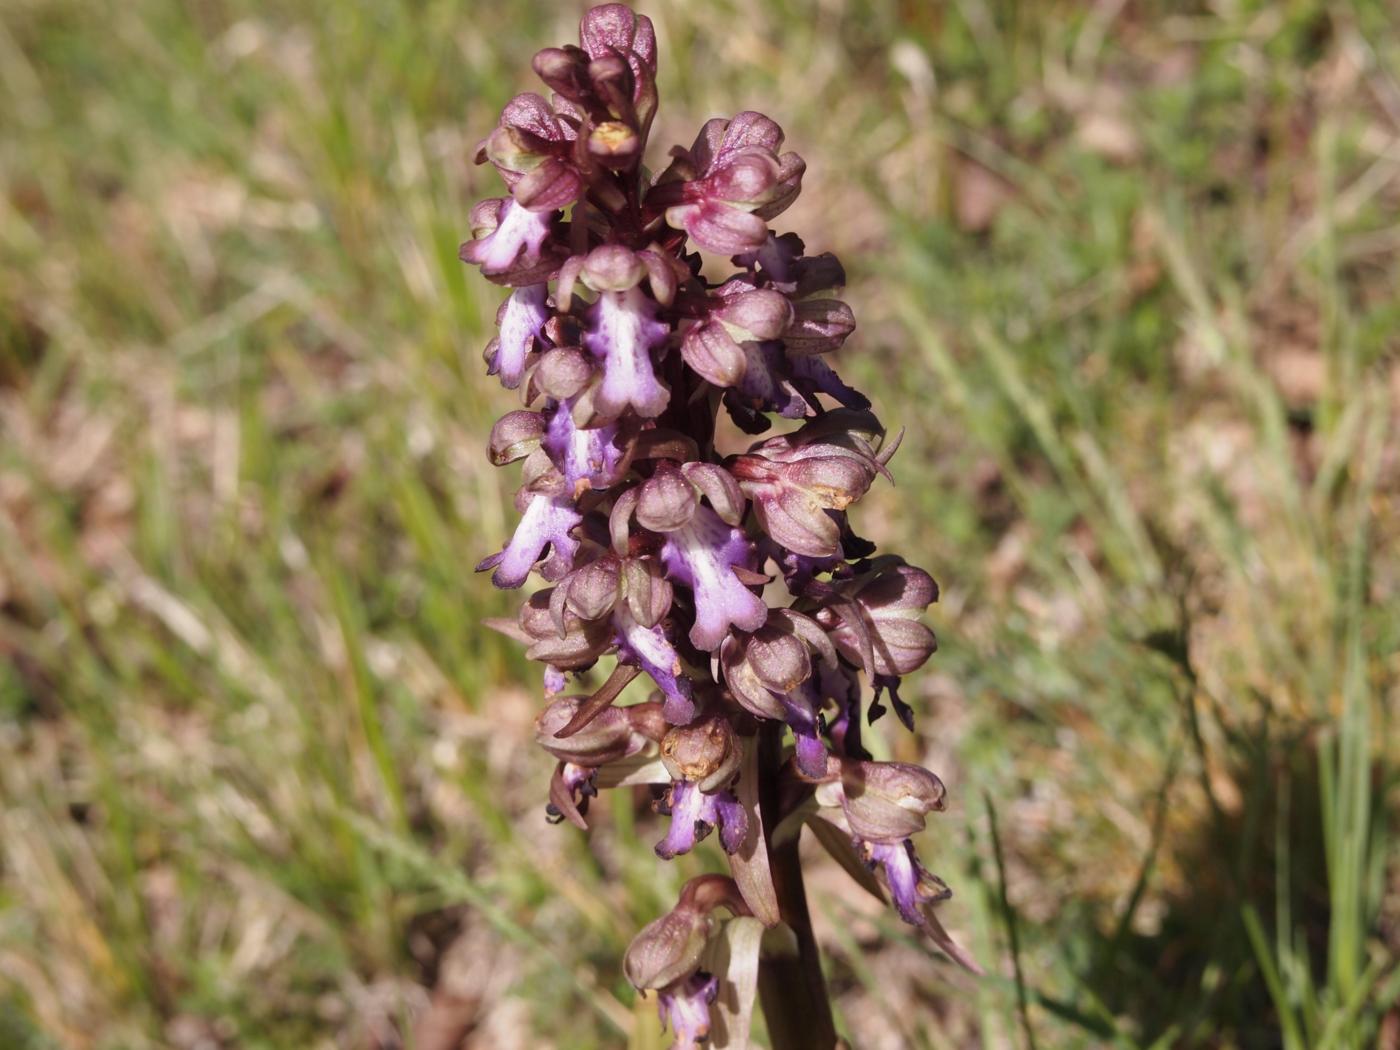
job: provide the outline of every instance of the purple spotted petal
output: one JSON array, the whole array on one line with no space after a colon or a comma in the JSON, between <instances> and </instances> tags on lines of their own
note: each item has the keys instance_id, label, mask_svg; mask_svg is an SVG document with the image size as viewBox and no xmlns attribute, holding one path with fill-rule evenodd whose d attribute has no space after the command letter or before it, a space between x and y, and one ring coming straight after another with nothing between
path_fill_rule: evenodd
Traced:
<instances>
[{"instance_id":1,"label":"purple spotted petal","mask_svg":"<svg viewBox=\"0 0 1400 1050\"><path fill-rule=\"evenodd\" d=\"M587 313L588 326L583 338L584 345L603 365L603 379L596 396L597 413L604 419L615 419L630 407L645 419L661 415L669 400L669 391L656 379L651 352L665 343L670 327L657 319L658 307L637 286L623 291L603 291Z\"/></svg>"},{"instance_id":2,"label":"purple spotted petal","mask_svg":"<svg viewBox=\"0 0 1400 1050\"><path fill-rule=\"evenodd\" d=\"M545 282L518 288L508 297L501 312L498 348L490 367L489 374L499 374L503 385L509 389L517 389L522 378L526 359L548 317L546 302L549 288Z\"/></svg>"},{"instance_id":3,"label":"purple spotted petal","mask_svg":"<svg viewBox=\"0 0 1400 1050\"><path fill-rule=\"evenodd\" d=\"M767 619L767 608L763 601L739 581L732 570L737 566L752 568L752 549L742 530L728 525L709 507L700 505L688 523L668 535L661 555L670 578L693 589L696 621L690 635L691 644L704 651L715 651L732 625L746 631L757 630Z\"/></svg>"},{"instance_id":4,"label":"purple spotted petal","mask_svg":"<svg viewBox=\"0 0 1400 1050\"><path fill-rule=\"evenodd\" d=\"M499 553L484 560L476 567L478 571L495 568L492 583L503 589L513 589L524 583L532 568L540 559L546 547L551 548L551 555L541 568L541 575L547 580L558 580L570 570L579 543L569 532L582 521L581 515L565 500L538 493L533 496L508 545Z\"/></svg>"},{"instance_id":5,"label":"purple spotted petal","mask_svg":"<svg viewBox=\"0 0 1400 1050\"><path fill-rule=\"evenodd\" d=\"M711 793L702 792L697 783L682 780L673 782L668 794L668 805L671 821L667 834L655 847L656 854L665 860L690 851L717 826L721 827L720 842L727 853L739 849L747 833L747 815L733 794L727 790Z\"/></svg>"},{"instance_id":6,"label":"purple spotted petal","mask_svg":"<svg viewBox=\"0 0 1400 1050\"><path fill-rule=\"evenodd\" d=\"M659 1010L663 1026L672 1032L674 1039L672 1050L698 1050L707 1043L711 1027L709 1007L718 996L719 986L718 978L698 971L684 981L678 983L659 993Z\"/></svg>"},{"instance_id":7,"label":"purple spotted petal","mask_svg":"<svg viewBox=\"0 0 1400 1050\"><path fill-rule=\"evenodd\" d=\"M463 260L479 266L484 274L495 275L504 273L517 265L526 266L539 261L541 248L549 236L552 217L550 212L532 212L522 207L513 200L507 200L500 211L496 228L486 236L466 243L461 248L460 255Z\"/></svg>"},{"instance_id":8,"label":"purple spotted petal","mask_svg":"<svg viewBox=\"0 0 1400 1050\"><path fill-rule=\"evenodd\" d=\"M946 899L952 894L943 882L924 868L918 858L911 841L906 839L891 843L860 843L870 863L882 869L895 907L905 921L915 925L923 925L921 906Z\"/></svg>"},{"instance_id":9,"label":"purple spotted petal","mask_svg":"<svg viewBox=\"0 0 1400 1050\"><path fill-rule=\"evenodd\" d=\"M619 603L614 610L613 619L620 636L617 656L622 662L637 666L651 676L664 695L663 716L668 723L686 725L695 718L691 681L682 675L680 659L659 623L648 629L634 620L626 603Z\"/></svg>"},{"instance_id":10,"label":"purple spotted petal","mask_svg":"<svg viewBox=\"0 0 1400 1050\"><path fill-rule=\"evenodd\" d=\"M576 426L572 417L572 400L555 404L550 416L543 442L551 461L564 478L569 490L576 494L586 489L604 489L615 483L625 453L615 445L617 426L609 425L591 429L582 429Z\"/></svg>"}]
</instances>

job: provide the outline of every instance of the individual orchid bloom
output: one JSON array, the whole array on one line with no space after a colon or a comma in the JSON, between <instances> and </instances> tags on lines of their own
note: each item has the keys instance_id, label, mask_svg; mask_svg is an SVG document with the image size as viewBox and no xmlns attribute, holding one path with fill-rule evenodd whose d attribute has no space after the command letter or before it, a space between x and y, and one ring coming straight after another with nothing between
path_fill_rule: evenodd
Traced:
<instances>
[{"instance_id":1,"label":"individual orchid bloom","mask_svg":"<svg viewBox=\"0 0 1400 1050\"><path fill-rule=\"evenodd\" d=\"M760 249L768 237L767 221L789 207L799 191L805 164L796 153L777 155L784 137L780 127L764 115L746 110L728 122L718 118L707 122L689 151L676 151L674 162L648 196L648 204L666 207L666 222L685 231L701 248L728 256Z\"/></svg>"},{"instance_id":2,"label":"individual orchid bloom","mask_svg":"<svg viewBox=\"0 0 1400 1050\"><path fill-rule=\"evenodd\" d=\"M670 814L671 822L667 835L654 849L665 860L689 851L715 828L719 827L721 844L727 853L736 852L747 835L747 815L730 788L742 760L742 746L728 720L721 716L712 716L689 725L672 727L661 741L661 758L673 782L659 811Z\"/></svg>"},{"instance_id":3,"label":"individual orchid bloom","mask_svg":"<svg viewBox=\"0 0 1400 1050\"><path fill-rule=\"evenodd\" d=\"M785 721L793 731L796 763L807 776L815 779L823 776L827 767L827 751L820 738L819 714L823 701L815 676L818 668L836 664L836 650L813 619L791 610L771 610L765 623L753 633L734 633L724 640L719 655L724 680L735 699L755 716Z\"/></svg>"},{"instance_id":4,"label":"individual orchid bloom","mask_svg":"<svg viewBox=\"0 0 1400 1050\"><path fill-rule=\"evenodd\" d=\"M927 814L945 809L945 789L938 777L921 767L905 763L842 760L833 757L829 768L832 775L816 789L818 804L839 809L862 857L882 874L900 916L914 925L924 925L923 906L937 903L952 895L944 883L925 869L919 861L909 837L924 829Z\"/></svg>"},{"instance_id":5,"label":"individual orchid bloom","mask_svg":"<svg viewBox=\"0 0 1400 1050\"><path fill-rule=\"evenodd\" d=\"M619 663L636 667L647 673L663 693L665 720L679 725L690 721L695 715L691 684L662 619L669 613L672 602L671 585L661 576L654 560L603 555L566 576L551 593L550 609L562 633L570 615L590 624L607 624Z\"/></svg>"},{"instance_id":6,"label":"individual orchid bloom","mask_svg":"<svg viewBox=\"0 0 1400 1050\"><path fill-rule=\"evenodd\" d=\"M574 498L591 489L606 489L619 479L627 464L627 451L618 444L619 431L615 423L587 429L578 426L573 417L573 405L570 401L558 402L549 409L549 421L543 439L543 445Z\"/></svg>"},{"instance_id":7,"label":"individual orchid bloom","mask_svg":"<svg viewBox=\"0 0 1400 1050\"><path fill-rule=\"evenodd\" d=\"M873 761L861 732L890 709L911 728L914 710L899 694L903 678L930 657L937 643L920 617L938 595L932 578L856 533L858 506L898 445L827 360L855 333L855 315L839 296L847 275L832 254L808 256L798 235L769 229L800 192L805 165L772 119L752 111L712 122L655 177L645 158L657 105L657 39L652 22L617 3L584 14L577 43L537 51L532 66L549 91L516 95L480 148L510 194L477 203L461 257L509 292L485 355L488 370L521 400L492 426L487 452L492 464L521 469L514 536L480 565L500 588L520 587L534 573L548 584L523 600L515 619L487 620L543 665L546 703L535 737L554 762L547 818L585 828L590 799L608 786L650 785L669 824L654 851L673 859L715 832L730 872L691 879L673 911L644 927L628 949L623 970L639 992L656 992L663 1021L682 1050L708 1040L745 1046L759 986L776 1046L832 1050L837 1040L803 897L795 826L806 820L845 869L969 971L978 970L933 914L949 890L919 862L911 838L944 803L943 783L915 765ZM764 931L785 922L796 935L797 955L763 953ZM732 456L721 407L741 432L771 436ZM713 275L700 251L728 257L732 271ZM645 703L627 705L632 685L653 686Z\"/></svg>"},{"instance_id":8,"label":"individual orchid bloom","mask_svg":"<svg viewBox=\"0 0 1400 1050\"><path fill-rule=\"evenodd\" d=\"M579 542L571 533L582 521L582 516L570 501L559 496L522 489L515 503L522 516L511 539L501 551L482 560L475 568L479 572L494 569L492 583L500 589L513 589L521 586L535 566L546 580L558 579L568 571Z\"/></svg>"},{"instance_id":9,"label":"individual orchid bloom","mask_svg":"<svg viewBox=\"0 0 1400 1050\"><path fill-rule=\"evenodd\" d=\"M816 558L830 558L839 552L843 529L838 513L865 494L877 474L887 472L868 444L858 435L842 435L842 441L805 440L801 431L757 444L746 454L732 458L729 468L750 500L764 529L774 541L796 554Z\"/></svg>"},{"instance_id":10,"label":"individual orchid bloom","mask_svg":"<svg viewBox=\"0 0 1400 1050\"><path fill-rule=\"evenodd\" d=\"M556 270L564 255L562 247L551 240L554 233L554 217L551 211L529 211L510 197L484 200L473 208L471 215L472 240L463 243L459 251L462 261L478 266L484 275L496 282L515 286L538 284Z\"/></svg>"},{"instance_id":11,"label":"individual orchid bloom","mask_svg":"<svg viewBox=\"0 0 1400 1050\"><path fill-rule=\"evenodd\" d=\"M707 946L718 932L721 923L713 913L723 906L737 918L750 915L734 879L714 874L695 877L686 884L674 909L645 926L631 942L624 957L624 971L630 983L641 992L657 991L662 1024L674 1036L673 1050L696 1050L705 1045L711 1029L710 1008L719 993L719 978L701 969Z\"/></svg>"},{"instance_id":12,"label":"individual orchid bloom","mask_svg":"<svg viewBox=\"0 0 1400 1050\"><path fill-rule=\"evenodd\" d=\"M663 1027L674 1035L672 1050L701 1050L708 1042L711 1027L710 1008L718 996L719 982L717 977L703 972L697 973L659 993L659 1006Z\"/></svg>"},{"instance_id":13,"label":"individual orchid bloom","mask_svg":"<svg viewBox=\"0 0 1400 1050\"><path fill-rule=\"evenodd\" d=\"M708 317L687 330L681 344L681 353L687 364L702 377L715 385L725 387L738 385L743 379L748 367L747 345L777 338L791 323L794 315L792 306L784 296L771 290L752 288L740 282L728 282L711 301L713 307ZM728 295L722 294L728 289L733 289Z\"/></svg>"},{"instance_id":14,"label":"individual orchid bloom","mask_svg":"<svg viewBox=\"0 0 1400 1050\"><path fill-rule=\"evenodd\" d=\"M753 546L739 527L745 502L735 480L717 464L689 463L679 467L664 462L636 492L636 496L614 508L614 517L634 511L639 524L666 537L660 554L670 579L692 590L696 620L688 638L697 649L708 652L717 649L732 625L744 630L754 630L767 618L767 606L744 582L755 576ZM711 501L708 506L701 502L702 495Z\"/></svg>"},{"instance_id":15,"label":"individual orchid bloom","mask_svg":"<svg viewBox=\"0 0 1400 1050\"><path fill-rule=\"evenodd\" d=\"M501 175L517 204L533 213L549 213L566 207L579 198L584 186L584 179L572 159L576 131L568 122L560 120L547 101L533 92L515 96L506 106L496 129L479 145L476 158L478 164L489 161Z\"/></svg>"},{"instance_id":16,"label":"individual orchid bloom","mask_svg":"<svg viewBox=\"0 0 1400 1050\"><path fill-rule=\"evenodd\" d=\"M876 843L863 841L858 845L868 863L879 871L890 893L890 897L902 919L913 925L922 926L928 921L924 908L951 898L952 892L942 880L928 871L920 862L912 842L906 839L898 842Z\"/></svg>"},{"instance_id":17,"label":"individual orchid bloom","mask_svg":"<svg viewBox=\"0 0 1400 1050\"><path fill-rule=\"evenodd\" d=\"M654 418L664 411L670 399L669 390L657 380L653 355L669 340L670 327L659 319L660 308L656 300L645 293L640 284L649 277L648 262L640 254L616 245L598 247L576 266L561 274L559 297L562 303L570 301L574 279L598 293L597 301L585 310L586 325L582 343L601 365L603 378L593 394L593 406L599 420L614 420L630 409L642 418Z\"/></svg>"},{"instance_id":18,"label":"individual orchid bloom","mask_svg":"<svg viewBox=\"0 0 1400 1050\"><path fill-rule=\"evenodd\" d=\"M502 385L512 390L519 386L525 370L526 361L543 329L549 315L547 310L548 286L544 282L516 288L501 306L496 319L501 335L489 345L487 353L489 362L488 374L499 375Z\"/></svg>"},{"instance_id":19,"label":"individual orchid bloom","mask_svg":"<svg viewBox=\"0 0 1400 1050\"><path fill-rule=\"evenodd\" d=\"M659 712L656 704L640 704L625 708L609 707L590 720L581 730L563 738L557 734L579 714L584 698L566 697L554 701L537 717L535 733L537 744L560 761L551 785L549 815L552 820L568 819L582 828L589 798L597 795L596 774L600 768L654 746L660 731Z\"/></svg>"},{"instance_id":20,"label":"individual orchid bloom","mask_svg":"<svg viewBox=\"0 0 1400 1050\"><path fill-rule=\"evenodd\" d=\"M869 675L900 676L919 668L937 648L935 634L918 619L927 607L938 599L938 587L928 573L897 558L887 557L874 560L867 572L836 587L845 600L835 601L817 613L818 622L825 626L844 657L866 669Z\"/></svg>"}]
</instances>

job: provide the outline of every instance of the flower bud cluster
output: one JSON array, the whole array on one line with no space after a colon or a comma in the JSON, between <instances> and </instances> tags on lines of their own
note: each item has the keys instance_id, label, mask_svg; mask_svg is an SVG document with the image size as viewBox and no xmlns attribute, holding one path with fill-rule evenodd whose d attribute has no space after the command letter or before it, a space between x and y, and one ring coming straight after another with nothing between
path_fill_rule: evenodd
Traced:
<instances>
[{"instance_id":1,"label":"flower bud cluster","mask_svg":"<svg viewBox=\"0 0 1400 1050\"><path fill-rule=\"evenodd\" d=\"M920 907L946 891L918 863L908 839L942 803L942 784L917 767L869 761L860 726L880 714L885 693L906 725L913 716L897 694L899 679L928 660L937 643L919 617L938 594L929 574L875 548L852 530L847 512L887 471L894 448L865 397L845 384L825 360L855 329L852 311L835 296L846 276L832 255L807 256L801 239L769 226L799 194L805 166L774 121L753 111L707 122L689 149L673 148L669 166L654 176L642 162L657 105L655 33L649 19L611 3L585 14L577 46L545 48L532 65L550 93L517 95L476 153L498 173L509 194L477 204L461 257L509 291L485 354L488 370L523 402L495 423L488 446L493 464L520 464L519 524L502 549L479 563L499 588L520 588L533 573L550 585L528 597L513 621L493 624L525 643L529 657L544 664L548 705L537 722L537 742L559 762L549 790L549 815L581 825L602 777L621 782L651 759L671 828L655 849L665 859L688 851L715 829L724 851L737 852L760 816L735 793L746 749L765 720L791 730L794 775L845 820L866 861L881 872L901 916L918 924ZM679 1017L714 993L695 973L689 947L659 972L635 944L627 970L637 987L666 988ZM790 428L730 455L716 447L721 408L738 432L760 436L785 419ZM613 671L592 695L560 696L568 681L607 659ZM622 708L613 704L629 681L644 675L655 685L654 701ZM705 278L701 252L728 258L735 272L720 281ZM676 943L702 941L699 918L673 914L657 923L695 927ZM863 708L862 671L875 695Z\"/></svg>"}]
</instances>

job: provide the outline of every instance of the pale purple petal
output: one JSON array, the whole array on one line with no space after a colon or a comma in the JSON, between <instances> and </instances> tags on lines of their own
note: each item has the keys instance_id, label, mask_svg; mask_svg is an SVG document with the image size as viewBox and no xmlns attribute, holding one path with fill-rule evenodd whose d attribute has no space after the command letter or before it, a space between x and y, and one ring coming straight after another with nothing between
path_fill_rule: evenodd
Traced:
<instances>
[{"instance_id":1,"label":"pale purple petal","mask_svg":"<svg viewBox=\"0 0 1400 1050\"><path fill-rule=\"evenodd\" d=\"M499 344L488 374L499 374L503 385L510 390L518 387L523 375L526 358L548 317L546 302L549 288L545 282L516 288L507 299L501 316Z\"/></svg>"},{"instance_id":2,"label":"pale purple petal","mask_svg":"<svg viewBox=\"0 0 1400 1050\"><path fill-rule=\"evenodd\" d=\"M603 364L604 375L595 400L598 413L605 419L617 418L630 406L643 418L653 418L661 414L669 400L669 391L656 379L651 352L665 343L670 327L657 319L658 307L637 286L623 291L604 291L587 313L588 328L583 337L584 346Z\"/></svg>"},{"instance_id":3,"label":"pale purple petal","mask_svg":"<svg viewBox=\"0 0 1400 1050\"><path fill-rule=\"evenodd\" d=\"M718 996L719 982L717 977L699 972L659 993L659 1010L663 1026L670 1029L675 1040L671 1050L698 1050L707 1043L711 1027L709 1006Z\"/></svg>"},{"instance_id":4,"label":"pale purple petal","mask_svg":"<svg viewBox=\"0 0 1400 1050\"><path fill-rule=\"evenodd\" d=\"M539 260L540 250L550 233L552 214L548 212L531 212L510 199L500 211L498 226L487 236L464 244L460 254L464 260L479 266L484 274L493 275L503 273L513 268L523 251L522 265L533 264Z\"/></svg>"},{"instance_id":5,"label":"pale purple petal","mask_svg":"<svg viewBox=\"0 0 1400 1050\"><path fill-rule=\"evenodd\" d=\"M668 534L661 556L669 577L693 589L697 623L689 634L692 644L704 651L715 650L733 625L747 632L757 630L767 618L767 606L740 581L732 569L737 566L752 568L752 548L741 529L729 526L709 507L701 505L687 524Z\"/></svg>"},{"instance_id":6,"label":"pale purple petal","mask_svg":"<svg viewBox=\"0 0 1400 1050\"><path fill-rule=\"evenodd\" d=\"M552 697L563 691L567 686L567 677L564 671L552 665L547 664L544 671L543 682L546 697Z\"/></svg>"},{"instance_id":7,"label":"pale purple petal","mask_svg":"<svg viewBox=\"0 0 1400 1050\"><path fill-rule=\"evenodd\" d=\"M579 543L569 532L582 521L582 517L569 502L537 492L532 498L508 545L499 553L484 560L477 566L477 571L495 568L492 581L498 588L509 589L522 585L547 546L551 549L551 556L541 568L541 575L547 580L558 580L570 570Z\"/></svg>"}]
</instances>

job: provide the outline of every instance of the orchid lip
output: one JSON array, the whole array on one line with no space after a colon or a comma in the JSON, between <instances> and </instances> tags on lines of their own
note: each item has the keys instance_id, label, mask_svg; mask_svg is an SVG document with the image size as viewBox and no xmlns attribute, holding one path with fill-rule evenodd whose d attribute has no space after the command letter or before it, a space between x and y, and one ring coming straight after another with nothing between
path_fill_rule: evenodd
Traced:
<instances>
[{"instance_id":1,"label":"orchid lip","mask_svg":"<svg viewBox=\"0 0 1400 1050\"><path fill-rule=\"evenodd\" d=\"M733 571L735 567L751 568L752 550L741 529L726 525L712 509L702 505L687 524L668 535L661 557L670 575L694 591L696 622L690 634L691 643L704 651L714 651L732 626L747 631L756 630L767 618L767 607L761 599L741 583Z\"/></svg>"},{"instance_id":2,"label":"orchid lip","mask_svg":"<svg viewBox=\"0 0 1400 1050\"><path fill-rule=\"evenodd\" d=\"M548 284L541 283L516 288L507 299L501 322L501 332L499 346L492 369L499 374L503 386L512 389L518 387L523 376L526 359L535 340L548 317L546 306L548 291Z\"/></svg>"},{"instance_id":3,"label":"orchid lip","mask_svg":"<svg viewBox=\"0 0 1400 1050\"><path fill-rule=\"evenodd\" d=\"M525 263L538 260L540 250L550 233L551 213L530 212L512 199L507 202L501 213L500 221L495 230L482 239L469 243L466 248L485 274L493 275L503 273L513 267L523 250Z\"/></svg>"},{"instance_id":4,"label":"orchid lip","mask_svg":"<svg viewBox=\"0 0 1400 1050\"><path fill-rule=\"evenodd\" d=\"M570 568L579 545L569 532L582 521L582 516L569 503L543 493L535 493L531 500L510 541L501 552L486 559L477 566L477 570L495 569L492 579L494 585L503 589L511 589L521 586L548 546L552 549L552 554L541 571L546 579L560 579Z\"/></svg>"},{"instance_id":5,"label":"orchid lip","mask_svg":"<svg viewBox=\"0 0 1400 1050\"><path fill-rule=\"evenodd\" d=\"M656 319L656 307L637 286L623 291L604 291L589 312L590 327L584 338L584 344L603 365L603 379L597 394L597 407L605 418L615 418L630 407L644 418L654 418L663 412L669 400L669 391L656 379L651 352L663 344L669 334L669 327Z\"/></svg>"}]
</instances>

